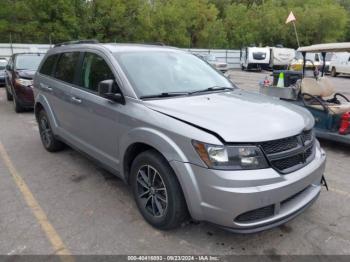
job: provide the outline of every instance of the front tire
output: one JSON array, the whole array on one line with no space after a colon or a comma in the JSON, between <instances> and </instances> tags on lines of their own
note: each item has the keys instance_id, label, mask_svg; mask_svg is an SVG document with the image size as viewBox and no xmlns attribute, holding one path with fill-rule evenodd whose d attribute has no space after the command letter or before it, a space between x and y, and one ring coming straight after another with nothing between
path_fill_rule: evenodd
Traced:
<instances>
[{"instance_id":1,"label":"front tire","mask_svg":"<svg viewBox=\"0 0 350 262\"><path fill-rule=\"evenodd\" d=\"M48 116L44 110L41 110L38 115L38 122L40 135L42 143L45 149L50 152L56 152L61 150L64 148L64 144L56 138L55 137L52 131Z\"/></svg>"},{"instance_id":2,"label":"front tire","mask_svg":"<svg viewBox=\"0 0 350 262\"><path fill-rule=\"evenodd\" d=\"M132 164L131 171L131 184L135 200L141 214L148 223L157 229L166 230L172 229L178 227L187 217L187 208L181 187L172 168L168 164L167 160L154 150L149 150L142 153L136 157Z\"/></svg>"},{"instance_id":3,"label":"front tire","mask_svg":"<svg viewBox=\"0 0 350 262\"><path fill-rule=\"evenodd\" d=\"M12 98L14 109L16 113L20 113L24 111L25 110L24 108L19 102L15 95L13 95Z\"/></svg>"},{"instance_id":4,"label":"front tire","mask_svg":"<svg viewBox=\"0 0 350 262\"><path fill-rule=\"evenodd\" d=\"M12 101L13 100L13 96L12 95L9 91L8 88L9 88L5 83L5 88L7 101Z\"/></svg>"}]
</instances>

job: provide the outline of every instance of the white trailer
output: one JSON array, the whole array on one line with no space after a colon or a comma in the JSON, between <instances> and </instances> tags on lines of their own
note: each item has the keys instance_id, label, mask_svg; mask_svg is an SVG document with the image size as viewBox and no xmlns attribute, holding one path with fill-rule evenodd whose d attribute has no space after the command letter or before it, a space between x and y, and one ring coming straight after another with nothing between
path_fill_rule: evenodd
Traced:
<instances>
[{"instance_id":1,"label":"white trailer","mask_svg":"<svg viewBox=\"0 0 350 262\"><path fill-rule=\"evenodd\" d=\"M269 66L270 58L270 51L268 47L245 47L247 48L242 48L240 54L240 60L241 68L242 70L246 70L255 69L261 71L262 68L266 68Z\"/></svg>"},{"instance_id":2,"label":"white trailer","mask_svg":"<svg viewBox=\"0 0 350 262\"><path fill-rule=\"evenodd\" d=\"M270 60L269 67L272 69L287 69L288 66L293 60L295 58L296 52L294 49L281 47L270 47Z\"/></svg>"}]
</instances>

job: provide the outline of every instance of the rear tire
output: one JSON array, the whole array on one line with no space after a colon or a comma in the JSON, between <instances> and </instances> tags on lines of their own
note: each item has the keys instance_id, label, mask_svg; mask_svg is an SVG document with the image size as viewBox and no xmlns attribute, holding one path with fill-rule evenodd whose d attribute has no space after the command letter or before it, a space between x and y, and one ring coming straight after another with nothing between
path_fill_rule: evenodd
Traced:
<instances>
[{"instance_id":1,"label":"rear tire","mask_svg":"<svg viewBox=\"0 0 350 262\"><path fill-rule=\"evenodd\" d=\"M38 123L41 140L44 147L47 151L52 152L56 152L61 150L64 148L64 144L55 137L52 131L48 116L44 110L41 110L38 114Z\"/></svg>"},{"instance_id":2,"label":"rear tire","mask_svg":"<svg viewBox=\"0 0 350 262\"><path fill-rule=\"evenodd\" d=\"M339 74L336 72L336 68L334 67L332 67L331 74L332 77L335 77Z\"/></svg>"},{"instance_id":3,"label":"rear tire","mask_svg":"<svg viewBox=\"0 0 350 262\"><path fill-rule=\"evenodd\" d=\"M167 230L175 228L185 221L188 215L186 203L182 191L181 187L174 172L167 162L167 160L154 150L148 150L138 155L132 163L131 172L131 184L135 200L140 212L146 221L155 228L163 230Z\"/></svg>"}]
</instances>

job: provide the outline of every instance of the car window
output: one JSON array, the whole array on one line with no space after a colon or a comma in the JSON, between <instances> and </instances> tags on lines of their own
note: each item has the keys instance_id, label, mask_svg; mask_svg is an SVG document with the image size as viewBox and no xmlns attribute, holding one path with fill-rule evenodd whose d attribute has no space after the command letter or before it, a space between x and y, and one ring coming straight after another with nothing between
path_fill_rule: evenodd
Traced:
<instances>
[{"instance_id":1,"label":"car window","mask_svg":"<svg viewBox=\"0 0 350 262\"><path fill-rule=\"evenodd\" d=\"M75 74L80 53L78 52L66 52L68 53L63 53L58 60L55 72L55 78L69 83L73 83L74 81Z\"/></svg>"},{"instance_id":2,"label":"car window","mask_svg":"<svg viewBox=\"0 0 350 262\"><path fill-rule=\"evenodd\" d=\"M82 77L81 81L82 87L91 91L96 92L98 91L98 85L100 81L111 79L115 79L115 78L111 70L106 62L103 58L96 54L92 53L86 53L84 57L84 58L81 77Z\"/></svg>"},{"instance_id":3,"label":"car window","mask_svg":"<svg viewBox=\"0 0 350 262\"><path fill-rule=\"evenodd\" d=\"M15 59L15 69L20 70L32 70L34 71L38 69L38 67L40 64L45 55L43 54L19 54L21 55L17 55Z\"/></svg>"},{"instance_id":4,"label":"car window","mask_svg":"<svg viewBox=\"0 0 350 262\"><path fill-rule=\"evenodd\" d=\"M8 62L8 65L6 65L10 68L12 68L13 64L13 62L12 57L11 57Z\"/></svg>"},{"instance_id":5,"label":"car window","mask_svg":"<svg viewBox=\"0 0 350 262\"><path fill-rule=\"evenodd\" d=\"M58 57L58 55L52 55L48 57L47 58L44 62L40 69L40 73L46 75L52 75L53 71L53 68Z\"/></svg>"},{"instance_id":6,"label":"car window","mask_svg":"<svg viewBox=\"0 0 350 262\"><path fill-rule=\"evenodd\" d=\"M5 60L0 60L0 70L4 70L7 64L7 61Z\"/></svg>"},{"instance_id":7,"label":"car window","mask_svg":"<svg viewBox=\"0 0 350 262\"><path fill-rule=\"evenodd\" d=\"M315 61L319 62L319 55L317 54L315 54Z\"/></svg>"}]
</instances>

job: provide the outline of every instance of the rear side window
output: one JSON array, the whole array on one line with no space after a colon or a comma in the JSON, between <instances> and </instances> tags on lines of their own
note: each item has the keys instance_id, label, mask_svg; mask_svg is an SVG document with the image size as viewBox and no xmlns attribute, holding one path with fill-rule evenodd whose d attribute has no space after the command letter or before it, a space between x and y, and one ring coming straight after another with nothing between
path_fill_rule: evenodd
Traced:
<instances>
[{"instance_id":1,"label":"rear side window","mask_svg":"<svg viewBox=\"0 0 350 262\"><path fill-rule=\"evenodd\" d=\"M46 75L51 76L53 72L53 68L58 57L58 55L52 55L48 57L47 58L44 62L40 69L40 73Z\"/></svg>"},{"instance_id":2,"label":"rear side window","mask_svg":"<svg viewBox=\"0 0 350 262\"><path fill-rule=\"evenodd\" d=\"M105 60L101 57L93 53L86 53L84 59L82 70L82 76L81 83L83 88L96 92L98 91L98 83L104 80L114 79L114 76L111 70Z\"/></svg>"},{"instance_id":3,"label":"rear side window","mask_svg":"<svg viewBox=\"0 0 350 262\"><path fill-rule=\"evenodd\" d=\"M75 74L79 59L80 53L78 52L70 52L66 53L63 53L60 57L57 63L55 73L55 78L64 81L68 83L73 83L74 81Z\"/></svg>"}]
</instances>

